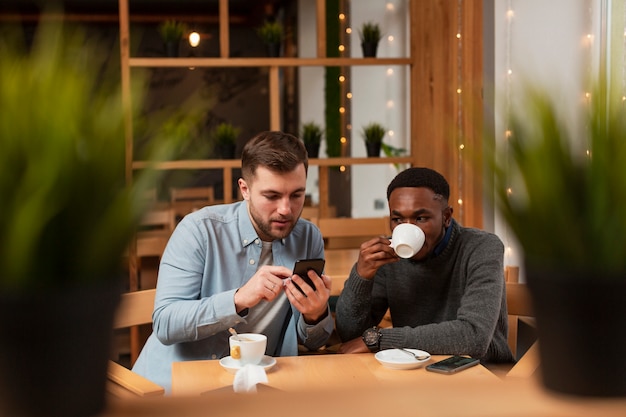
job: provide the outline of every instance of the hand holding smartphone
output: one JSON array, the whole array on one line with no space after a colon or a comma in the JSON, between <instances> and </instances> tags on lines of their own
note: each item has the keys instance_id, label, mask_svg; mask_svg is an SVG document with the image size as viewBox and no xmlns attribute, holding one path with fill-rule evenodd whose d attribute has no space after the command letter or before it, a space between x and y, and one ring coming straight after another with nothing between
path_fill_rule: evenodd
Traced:
<instances>
[{"instance_id":1,"label":"hand holding smartphone","mask_svg":"<svg viewBox=\"0 0 626 417\"><path fill-rule=\"evenodd\" d=\"M320 258L310 259L297 260L294 266L293 271L293 275L298 275L310 286L315 290L315 286L312 281L308 276L308 271L313 270L320 276L322 275L324 268L325 264L325 260ZM295 283L293 284L302 292L304 292Z\"/></svg>"},{"instance_id":2,"label":"hand holding smartphone","mask_svg":"<svg viewBox=\"0 0 626 417\"><path fill-rule=\"evenodd\" d=\"M451 357L434 363L426 366L426 370L428 371L446 374L450 375L456 373L473 366L477 365L480 361L477 359L455 355Z\"/></svg>"}]
</instances>

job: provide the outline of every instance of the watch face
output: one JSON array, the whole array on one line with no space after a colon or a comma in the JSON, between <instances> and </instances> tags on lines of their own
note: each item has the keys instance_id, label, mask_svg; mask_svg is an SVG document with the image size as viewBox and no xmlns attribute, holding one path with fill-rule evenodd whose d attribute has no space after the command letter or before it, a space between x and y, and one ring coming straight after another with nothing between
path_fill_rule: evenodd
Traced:
<instances>
[{"instance_id":1,"label":"watch face","mask_svg":"<svg viewBox=\"0 0 626 417\"><path fill-rule=\"evenodd\" d=\"M366 345L371 346L377 345L378 344L379 334L377 330L375 329L370 328L365 331L363 335L363 339Z\"/></svg>"}]
</instances>

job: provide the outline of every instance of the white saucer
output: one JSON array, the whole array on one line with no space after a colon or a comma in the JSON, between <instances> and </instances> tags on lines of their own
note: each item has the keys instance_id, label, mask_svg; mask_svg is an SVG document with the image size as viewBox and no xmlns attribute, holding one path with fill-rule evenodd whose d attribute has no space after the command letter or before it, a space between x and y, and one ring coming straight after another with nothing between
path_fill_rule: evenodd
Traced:
<instances>
[{"instance_id":1,"label":"white saucer","mask_svg":"<svg viewBox=\"0 0 626 417\"><path fill-rule=\"evenodd\" d=\"M229 372L234 374L242 367L239 363L230 356L228 356L223 358L219 360L220 365ZM276 363L276 359L266 354L258 365L262 367L267 371L274 367Z\"/></svg>"},{"instance_id":2,"label":"white saucer","mask_svg":"<svg viewBox=\"0 0 626 417\"><path fill-rule=\"evenodd\" d=\"M415 349L405 349L419 356L428 355L428 359L420 360L413 358L405 352L403 352L399 349L388 349L380 351L375 354L375 358L384 366L391 369L415 369L421 367L430 360L430 354L424 351Z\"/></svg>"}]
</instances>

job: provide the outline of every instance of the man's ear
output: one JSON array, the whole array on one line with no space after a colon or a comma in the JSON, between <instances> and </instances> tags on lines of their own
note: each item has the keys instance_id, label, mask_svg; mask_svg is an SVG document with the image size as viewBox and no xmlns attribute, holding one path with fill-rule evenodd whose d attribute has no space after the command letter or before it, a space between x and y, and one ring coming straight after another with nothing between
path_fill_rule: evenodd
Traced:
<instances>
[{"instance_id":1,"label":"man's ear","mask_svg":"<svg viewBox=\"0 0 626 417\"><path fill-rule=\"evenodd\" d=\"M242 196L244 200L249 200L250 196L250 190L247 183L246 182L243 178L239 178L238 181L238 185Z\"/></svg>"},{"instance_id":2,"label":"man's ear","mask_svg":"<svg viewBox=\"0 0 626 417\"><path fill-rule=\"evenodd\" d=\"M443 221L444 227L448 228L451 222L453 212L453 208L451 206L447 206L443 211Z\"/></svg>"}]
</instances>

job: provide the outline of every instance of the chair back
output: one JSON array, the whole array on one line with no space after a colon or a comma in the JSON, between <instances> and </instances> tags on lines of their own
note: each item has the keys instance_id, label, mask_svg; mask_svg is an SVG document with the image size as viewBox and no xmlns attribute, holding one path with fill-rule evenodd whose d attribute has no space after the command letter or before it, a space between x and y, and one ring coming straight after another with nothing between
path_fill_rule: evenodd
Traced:
<instances>
[{"instance_id":1,"label":"chair back","mask_svg":"<svg viewBox=\"0 0 626 417\"><path fill-rule=\"evenodd\" d=\"M539 368L538 343L533 334L533 341L527 341L526 346L520 341L520 323L524 320L531 320L530 326L534 328L534 313L532 307L531 296L526 284L514 282L506 282L508 318L509 331L508 338L509 347L518 361L507 373L507 377L529 377Z\"/></svg>"},{"instance_id":2,"label":"chair back","mask_svg":"<svg viewBox=\"0 0 626 417\"><path fill-rule=\"evenodd\" d=\"M215 204L214 186L208 186L205 187L170 188L170 200L175 213L176 220L182 219L185 215L208 205Z\"/></svg>"},{"instance_id":3,"label":"chair back","mask_svg":"<svg viewBox=\"0 0 626 417\"><path fill-rule=\"evenodd\" d=\"M327 248L334 248L359 247L362 242L376 236L390 234L389 217L357 218L345 218L337 217L335 218L319 218L317 224L322 234ZM332 245L333 241L339 242L337 245Z\"/></svg>"},{"instance_id":4,"label":"chair back","mask_svg":"<svg viewBox=\"0 0 626 417\"><path fill-rule=\"evenodd\" d=\"M111 360L109 360L107 391L110 395L123 398L141 396L139 397L163 396L165 392L164 388L127 368ZM150 289L122 294L120 303L117 310L113 325L114 329L126 328L140 325L152 323L152 316L156 291L155 289Z\"/></svg>"}]
</instances>

